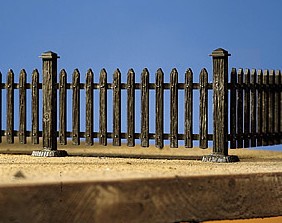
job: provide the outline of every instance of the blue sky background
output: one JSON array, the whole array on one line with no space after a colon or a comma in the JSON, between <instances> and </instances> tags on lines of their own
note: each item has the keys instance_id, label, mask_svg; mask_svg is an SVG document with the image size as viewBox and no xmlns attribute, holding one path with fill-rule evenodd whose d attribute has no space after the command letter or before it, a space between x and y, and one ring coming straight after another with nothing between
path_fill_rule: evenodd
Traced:
<instances>
[{"instance_id":1,"label":"blue sky background","mask_svg":"<svg viewBox=\"0 0 282 223\"><path fill-rule=\"evenodd\" d=\"M32 69L37 68L41 71L41 59L37 57L43 52L51 50L60 55L58 68L65 68L70 76L75 68L80 68L82 83L88 68L92 68L96 76L94 81L98 81L98 75L101 69L105 67L110 76L117 67L122 71L122 80L126 81L126 73L130 67L135 69L136 79L139 83L141 70L145 67L149 68L152 83L156 71L160 66L165 74L165 81L169 82L169 73L175 66L179 72L179 81L184 83L184 72L189 67L193 68L196 82L201 68L206 67L209 73L209 80L211 81L212 62L208 55L215 49L221 47L229 51L232 55L229 61L230 67L243 68L282 69L282 63L282 29L281 18L282 0L238 0L234 1L228 0L176 0L172 1L164 0L144 0L140 1L124 0L110 0L96 1L86 0L80 1L68 0L31 0L25 1L13 0L2 2L0 10L0 70L3 75L2 81L5 82L8 69L12 68L17 76L21 68L26 69L30 81ZM169 132L169 125L165 122L165 130ZM164 115L168 116L170 111L166 110ZM194 117L197 123L198 117ZM154 127L152 120L152 132ZM181 132L183 128L179 126ZM124 132L127 127L123 127Z\"/></svg>"}]
</instances>

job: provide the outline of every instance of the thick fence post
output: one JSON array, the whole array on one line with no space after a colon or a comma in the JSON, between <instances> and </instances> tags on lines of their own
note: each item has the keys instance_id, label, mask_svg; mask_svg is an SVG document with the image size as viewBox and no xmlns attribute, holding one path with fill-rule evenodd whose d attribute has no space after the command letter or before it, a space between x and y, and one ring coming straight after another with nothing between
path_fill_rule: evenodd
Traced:
<instances>
[{"instance_id":1,"label":"thick fence post","mask_svg":"<svg viewBox=\"0 0 282 223\"><path fill-rule=\"evenodd\" d=\"M57 59L59 58L56 53L50 52L43 53L41 56L43 64L43 83L42 87L43 95L43 134L42 132L43 138L43 150L39 151L33 151L32 156L46 156L50 157L59 156L66 156L67 152L63 150L57 150L57 91L56 87L57 83Z\"/></svg>"},{"instance_id":2,"label":"thick fence post","mask_svg":"<svg viewBox=\"0 0 282 223\"><path fill-rule=\"evenodd\" d=\"M228 57L230 54L225 50L220 48L213 51L211 55L213 59L213 116L214 128L213 151L211 155L205 156L203 157L203 161L214 162L235 162L240 160L237 156L228 156Z\"/></svg>"}]
</instances>

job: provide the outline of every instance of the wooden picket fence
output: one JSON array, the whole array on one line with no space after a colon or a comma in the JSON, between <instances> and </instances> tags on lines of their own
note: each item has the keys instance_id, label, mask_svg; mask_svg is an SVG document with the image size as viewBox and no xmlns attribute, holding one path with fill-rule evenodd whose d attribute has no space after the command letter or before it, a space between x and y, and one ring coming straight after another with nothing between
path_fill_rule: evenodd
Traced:
<instances>
[{"instance_id":1,"label":"wooden picket fence","mask_svg":"<svg viewBox=\"0 0 282 223\"><path fill-rule=\"evenodd\" d=\"M73 144L80 145L80 138L85 138L85 144L91 147L94 143L94 138L99 139L99 144L106 146L110 138L114 146L120 146L122 138L127 140L127 145L131 147L135 146L135 142L138 138L142 147L148 147L151 140L155 140L155 147L164 148L164 140L169 140L171 148L177 148L180 140L184 141L184 146L192 149L194 140L199 140L199 148L208 148L208 141L213 141L213 155L207 159L212 161L217 160L219 156L228 156L228 140L230 148L253 147L278 144L282 143L281 133L282 129L281 110L282 102L281 71L242 70L232 69L230 82L228 82L228 52L222 49L218 49L212 52L213 62L213 83L208 83L208 73L206 69L201 70L198 83L193 83L193 73L191 69L186 70L184 83L178 82L178 71L174 68L170 74L170 83L164 83L164 73L160 68L155 75L155 83L149 83L149 71L145 68L141 75L141 83L135 83L135 71L130 69L127 74L127 83L121 83L121 72L117 69L113 75L113 83L108 83L106 69L101 70L99 77L99 83L94 83L94 75L91 69L87 71L85 83L80 83L80 72L76 68L72 75L72 83L67 83L67 74L65 70L61 70L59 74L59 83L57 83L57 54L50 52L42 54L43 66L43 83L39 83L39 70L34 70L32 74L32 83L27 83L25 70L20 71L19 83L14 83L14 74L11 69L8 73L6 83L1 83L0 99L2 90L6 90L6 130L1 130L0 142L5 135L7 143L14 143L14 137L19 137L19 143L27 143L27 137L31 137L32 144L39 144L39 138L43 137L43 147L45 156L50 151L57 151L57 143L66 145L70 137ZM179 134L178 111L178 91L184 91L184 134ZM121 132L121 91L127 91L127 132ZM199 91L199 133L195 134L193 130L193 112L194 108L193 95L194 90ZM150 115L149 110L150 90L155 91L155 133L149 132ZM208 134L208 112L209 90L213 90L213 134ZM14 90L19 89L19 131L14 130ZM67 131L67 101L67 90L72 90L72 131ZM31 90L32 109L31 114L31 131L27 131L27 108L27 89ZM141 127L140 132L135 132L135 107L136 101L141 105ZM39 130L39 92L42 88L43 98L43 124L42 131ZM170 133L164 132L164 108L170 107ZM93 123L98 120L94 116L93 107L99 103L99 131L94 132ZM111 133L107 129L107 109L113 109L113 128ZM112 108L107 108L107 94L112 90ZM85 131L80 131L80 115L85 116ZM167 89L170 93L169 105L164 100L164 93ZM85 104L81 105L80 98L81 91L85 91ZM59 100L59 129L57 129L57 100ZM94 101L93 95L94 91L99 91L99 102ZM141 98L136 100L136 90L141 92ZM85 106L85 114L80 114L81 106ZM230 94L230 103L227 101Z\"/></svg>"}]
</instances>

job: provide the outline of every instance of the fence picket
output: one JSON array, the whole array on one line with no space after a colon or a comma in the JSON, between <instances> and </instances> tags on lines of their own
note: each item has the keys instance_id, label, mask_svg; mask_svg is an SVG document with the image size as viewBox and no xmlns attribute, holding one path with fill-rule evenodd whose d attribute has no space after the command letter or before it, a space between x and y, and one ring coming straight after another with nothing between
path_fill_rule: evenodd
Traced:
<instances>
[{"instance_id":1,"label":"fence picket","mask_svg":"<svg viewBox=\"0 0 282 223\"><path fill-rule=\"evenodd\" d=\"M237 130L238 134L237 145L238 148L243 148L243 71L244 70L240 69L238 71L238 82L237 99L237 112L238 116L237 123Z\"/></svg>"},{"instance_id":2,"label":"fence picket","mask_svg":"<svg viewBox=\"0 0 282 223\"><path fill-rule=\"evenodd\" d=\"M102 145L106 146L107 144L107 74L105 69L102 69L100 73L100 79L99 83L100 93L100 108L99 121L100 119L99 128L99 143Z\"/></svg>"},{"instance_id":3,"label":"fence picket","mask_svg":"<svg viewBox=\"0 0 282 223\"><path fill-rule=\"evenodd\" d=\"M268 117L269 121L268 126L268 144L270 145L274 145L274 124L275 126L274 119L274 85L275 81L274 78L275 78L274 74L274 70L270 70L269 75L268 95Z\"/></svg>"},{"instance_id":4,"label":"fence picket","mask_svg":"<svg viewBox=\"0 0 282 223\"><path fill-rule=\"evenodd\" d=\"M256 142L257 124L257 98L256 85L257 79L256 70L254 69L252 69L251 74L251 106L251 127L251 147L256 147Z\"/></svg>"},{"instance_id":5,"label":"fence picket","mask_svg":"<svg viewBox=\"0 0 282 223\"><path fill-rule=\"evenodd\" d=\"M250 132L250 70L248 69L246 69L244 73L244 84L245 88L244 89L244 148L249 148L250 144L249 136Z\"/></svg>"},{"instance_id":6,"label":"fence picket","mask_svg":"<svg viewBox=\"0 0 282 223\"><path fill-rule=\"evenodd\" d=\"M14 142L14 74L12 70L10 70L8 71L6 87L7 91L7 103L6 112L7 110L6 117L6 122L7 120L6 127L6 139L8 144L13 144Z\"/></svg>"},{"instance_id":7,"label":"fence picket","mask_svg":"<svg viewBox=\"0 0 282 223\"><path fill-rule=\"evenodd\" d=\"M67 95L66 88L67 74L65 70L63 68L60 73L59 92L59 118L60 116L59 123L59 143L62 145L66 145L67 143L67 133L66 135L67 127Z\"/></svg>"},{"instance_id":8,"label":"fence picket","mask_svg":"<svg viewBox=\"0 0 282 223\"><path fill-rule=\"evenodd\" d=\"M135 74L133 69L131 69L128 71L127 78L127 146L132 147L136 146L135 145Z\"/></svg>"},{"instance_id":9,"label":"fence picket","mask_svg":"<svg viewBox=\"0 0 282 223\"><path fill-rule=\"evenodd\" d=\"M280 116L279 123L279 127L280 125L279 132L279 136L278 136L280 143L278 144L282 144L282 74L280 70L278 70L278 73L277 71L279 78L279 92L278 90L279 94L278 92L280 98L279 107L280 105L279 110L279 118Z\"/></svg>"},{"instance_id":10,"label":"fence picket","mask_svg":"<svg viewBox=\"0 0 282 223\"><path fill-rule=\"evenodd\" d=\"M19 86L19 142L23 144L26 144L26 76L27 76L25 71L24 69L20 71Z\"/></svg>"},{"instance_id":11,"label":"fence picket","mask_svg":"<svg viewBox=\"0 0 282 223\"><path fill-rule=\"evenodd\" d=\"M231 75L231 79L230 98L230 147L231 149L235 149L236 147L236 122L237 118L236 113L237 105L236 98L236 94L237 76L237 72L235 68L232 68Z\"/></svg>"},{"instance_id":12,"label":"fence picket","mask_svg":"<svg viewBox=\"0 0 282 223\"><path fill-rule=\"evenodd\" d=\"M93 145L93 75L94 75L92 70L90 68L87 72L86 77L85 93L86 97L86 114L85 137L86 139L85 144L89 146Z\"/></svg>"},{"instance_id":13,"label":"fence picket","mask_svg":"<svg viewBox=\"0 0 282 223\"><path fill-rule=\"evenodd\" d=\"M163 142L163 77L164 75L162 70L160 69L159 68L156 74L156 82L155 86L156 90L156 126L155 143L156 147L162 149L164 145Z\"/></svg>"},{"instance_id":14,"label":"fence picket","mask_svg":"<svg viewBox=\"0 0 282 223\"><path fill-rule=\"evenodd\" d=\"M74 145L79 145L80 143L80 74L78 70L76 68L73 74L72 89L73 94L72 97L72 137L72 141Z\"/></svg>"},{"instance_id":15,"label":"fence picket","mask_svg":"<svg viewBox=\"0 0 282 223\"><path fill-rule=\"evenodd\" d=\"M121 75L119 69L118 69L114 72L113 79L113 145L116 146L120 146L121 144L121 135L120 137L121 131L121 81L120 77Z\"/></svg>"},{"instance_id":16,"label":"fence picket","mask_svg":"<svg viewBox=\"0 0 282 223\"><path fill-rule=\"evenodd\" d=\"M184 110L185 116L184 126L185 132L185 147L188 148L192 148L193 146L193 121L192 122L193 118L193 73L191 69L190 68L186 71L185 76L185 101L185 112Z\"/></svg>"},{"instance_id":17,"label":"fence picket","mask_svg":"<svg viewBox=\"0 0 282 223\"><path fill-rule=\"evenodd\" d=\"M207 140L208 130L207 126L208 120L208 91L207 87L208 79L208 74L206 70L207 69L202 69L201 73L200 74L200 110L199 115L200 113L199 121L200 127L199 136L200 140L199 143L199 147L204 149L208 147L208 138Z\"/></svg>"},{"instance_id":18,"label":"fence picket","mask_svg":"<svg viewBox=\"0 0 282 223\"><path fill-rule=\"evenodd\" d=\"M141 146L144 147L149 147L149 73L147 69L143 69L141 76Z\"/></svg>"},{"instance_id":19,"label":"fence picket","mask_svg":"<svg viewBox=\"0 0 282 223\"><path fill-rule=\"evenodd\" d=\"M257 75L257 83L259 87L258 88L257 105L257 139L257 146L262 146L262 140L263 136L262 131L262 122L263 118L262 107L262 102L263 86L262 88L263 79L262 70L258 70Z\"/></svg>"},{"instance_id":20,"label":"fence picket","mask_svg":"<svg viewBox=\"0 0 282 223\"><path fill-rule=\"evenodd\" d=\"M170 75L170 147L173 148L178 148L178 73L176 69L173 69Z\"/></svg>"},{"instance_id":21,"label":"fence picket","mask_svg":"<svg viewBox=\"0 0 282 223\"><path fill-rule=\"evenodd\" d=\"M281 132L280 125L280 118L281 120L280 111L281 110L280 103L281 98L280 95L280 88L281 80L279 70L276 70L275 73L274 78L275 76L274 83L275 81L274 94L274 144L276 145L280 144L280 130Z\"/></svg>"},{"instance_id":22,"label":"fence picket","mask_svg":"<svg viewBox=\"0 0 282 223\"><path fill-rule=\"evenodd\" d=\"M268 70L265 70L263 73L263 84L262 101L262 131L263 135L262 144L264 146L268 145L268 126L269 122L268 111L269 102L268 97L269 93L267 88L269 85L269 74Z\"/></svg>"},{"instance_id":23,"label":"fence picket","mask_svg":"<svg viewBox=\"0 0 282 223\"><path fill-rule=\"evenodd\" d=\"M32 114L32 125L31 138L32 144L39 144L39 74L37 69L35 69L32 74Z\"/></svg>"}]
</instances>

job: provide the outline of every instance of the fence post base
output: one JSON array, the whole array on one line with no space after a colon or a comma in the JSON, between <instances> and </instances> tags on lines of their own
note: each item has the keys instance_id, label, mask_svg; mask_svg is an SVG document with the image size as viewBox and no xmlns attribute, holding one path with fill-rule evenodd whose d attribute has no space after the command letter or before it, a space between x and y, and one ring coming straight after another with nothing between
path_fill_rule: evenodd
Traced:
<instances>
[{"instance_id":1,"label":"fence post base","mask_svg":"<svg viewBox=\"0 0 282 223\"><path fill-rule=\"evenodd\" d=\"M32 152L32 156L39 157L63 157L68 156L68 153L64 150L58 150L42 149L44 150L34 151Z\"/></svg>"},{"instance_id":2,"label":"fence post base","mask_svg":"<svg viewBox=\"0 0 282 223\"><path fill-rule=\"evenodd\" d=\"M238 162L240 161L238 156L234 155L224 155L216 154L213 154L209 155L203 156L202 161L204 162L208 162L225 163Z\"/></svg>"}]
</instances>

